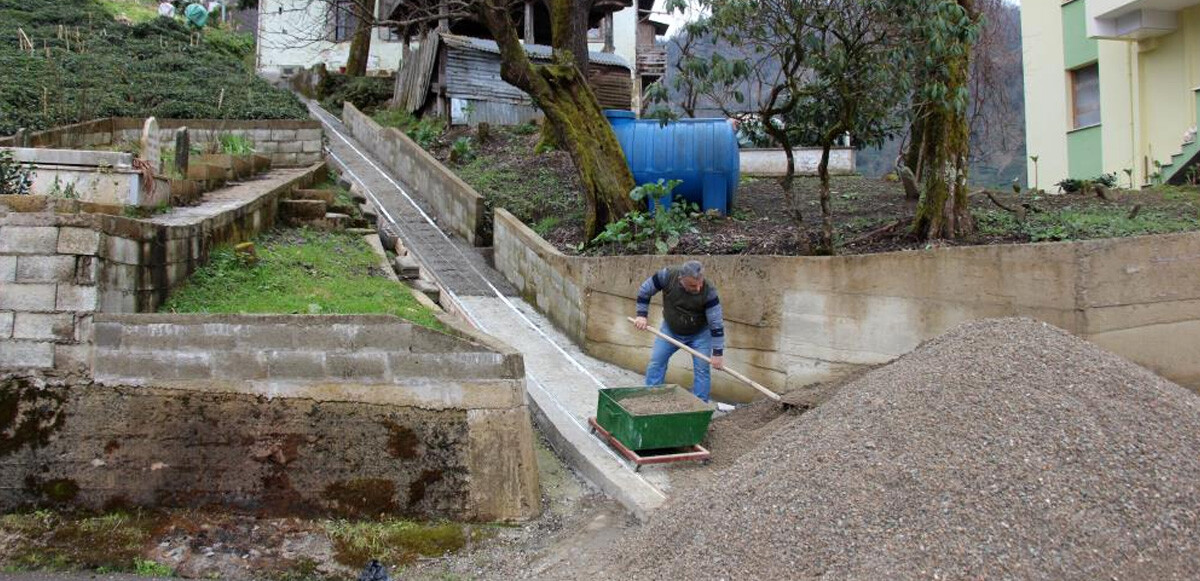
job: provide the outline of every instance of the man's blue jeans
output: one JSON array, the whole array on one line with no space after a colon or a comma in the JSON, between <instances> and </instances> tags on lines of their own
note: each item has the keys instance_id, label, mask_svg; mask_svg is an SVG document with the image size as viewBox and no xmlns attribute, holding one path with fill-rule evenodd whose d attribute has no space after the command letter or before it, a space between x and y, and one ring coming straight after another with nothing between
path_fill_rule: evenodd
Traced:
<instances>
[{"instance_id":1,"label":"man's blue jeans","mask_svg":"<svg viewBox=\"0 0 1200 581\"><path fill-rule=\"evenodd\" d=\"M647 386L661 385L664 381L669 359L679 348L665 340L661 338L656 338L646 373L645 381ZM660 328L663 333L707 356L711 356L711 346L712 338L710 330L706 328L700 332L693 335L676 335L664 322ZM711 376L709 363L693 355L694 379L692 390L695 396L706 402L710 401Z\"/></svg>"}]
</instances>

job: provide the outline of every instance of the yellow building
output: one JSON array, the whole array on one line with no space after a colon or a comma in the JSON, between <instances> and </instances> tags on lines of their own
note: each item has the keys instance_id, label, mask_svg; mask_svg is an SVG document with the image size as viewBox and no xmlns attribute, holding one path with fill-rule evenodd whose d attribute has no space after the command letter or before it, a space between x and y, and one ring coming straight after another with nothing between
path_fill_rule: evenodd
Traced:
<instances>
[{"instance_id":1,"label":"yellow building","mask_svg":"<svg viewBox=\"0 0 1200 581\"><path fill-rule=\"evenodd\" d=\"M1200 0L1021 0L1021 13L1028 154L1039 161L1029 164L1029 183L1045 189L1065 178L1088 179L1112 172L1123 187L1160 183L1181 183L1193 178L1200 147L1195 135L1200 101Z\"/></svg>"}]
</instances>

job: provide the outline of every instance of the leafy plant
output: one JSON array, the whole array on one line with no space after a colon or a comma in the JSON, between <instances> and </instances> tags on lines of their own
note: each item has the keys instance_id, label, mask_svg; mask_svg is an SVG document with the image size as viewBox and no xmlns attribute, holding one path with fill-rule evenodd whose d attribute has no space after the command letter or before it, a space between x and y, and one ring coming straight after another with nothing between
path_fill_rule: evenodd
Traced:
<instances>
[{"instance_id":1,"label":"leafy plant","mask_svg":"<svg viewBox=\"0 0 1200 581\"><path fill-rule=\"evenodd\" d=\"M450 161L453 163L460 163L471 160L475 157L475 153L472 140L469 136L463 136L456 139L451 146L450 155Z\"/></svg>"},{"instance_id":2,"label":"leafy plant","mask_svg":"<svg viewBox=\"0 0 1200 581\"><path fill-rule=\"evenodd\" d=\"M174 576L174 569L168 566L152 560L136 559L134 563L134 572L136 575L153 577L170 577Z\"/></svg>"},{"instance_id":3,"label":"leafy plant","mask_svg":"<svg viewBox=\"0 0 1200 581\"><path fill-rule=\"evenodd\" d=\"M219 153L234 155L248 155L253 154L255 150L253 141L244 135L232 134L220 134L217 139L218 143Z\"/></svg>"},{"instance_id":4,"label":"leafy plant","mask_svg":"<svg viewBox=\"0 0 1200 581\"><path fill-rule=\"evenodd\" d=\"M58 176L55 177L49 196L66 199L78 199L78 193L76 190L76 185L74 182L68 183L64 186Z\"/></svg>"},{"instance_id":5,"label":"leafy plant","mask_svg":"<svg viewBox=\"0 0 1200 581\"><path fill-rule=\"evenodd\" d=\"M532 225L532 229L540 236L545 236L561 222L561 218L557 216L546 216Z\"/></svg>"},{"instance_id":6,"label":"leafy plant","mask_svg":"<svg viewBox=\"0 0 1200 581\"><path fill-rule=\"evenodd\" d=\"M511 130L517 135L525 136L535 134L539 129L537 124L532 122L527 122L516 126Z\"/></svg>"},{"instance_id":7,"label":"leafy plant","mask_svg":"<svg viewBox=\"0 0 1200 581\"><path fill-rule=\"evenodd\" d=\"M630 191L630 197L637 201L655 201L656 207L652 213L636 210L611 223L592 240L592 245L611 244L620 244L630 249L637 248L649 242L658 254L667 254L677 245L684 234L698 232L693 221L699 210L696 205L685 201L681 198L668 205L673 190L681 182L677 180L665 181L661 179L653 183L642 184Z\"/></svg>"},{"instance_id":8,"label":"leafy plant","mask_svg":"<svg viewBox=\"0 0 1200 581\"><path fill-rule=\"evenodd\" d=\"M0 150L0 195L26 195L30 193L32 182L33 171L30 166L21 164L15 161L11 150Z\"/></svg>"}]
</instances>

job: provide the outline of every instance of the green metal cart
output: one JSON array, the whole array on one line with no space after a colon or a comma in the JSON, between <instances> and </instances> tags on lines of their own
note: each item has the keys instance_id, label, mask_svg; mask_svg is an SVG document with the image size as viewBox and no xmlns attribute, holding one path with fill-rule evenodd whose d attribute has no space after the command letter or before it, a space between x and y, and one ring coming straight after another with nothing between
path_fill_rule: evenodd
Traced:
<instances>
[{"instance_id":1,"label":"green metal cart","mask_svg":"<svg viewBox=\"0 0 1200 581\"><path fill-rule=\"evenodd\" d=\"M661 386L605 388L599 391L596 417L588 419L592 430L634 464L637 472L643 465L686 461L701 461L707 463L711 456L709 451L700 445L706 435L713 412L712 408L677 385L670 384ZM674 397L695 400L682 410L662 413L639 413L630 409L638 398L663 396L662 390L675 390Z\"/></svg>"}]
</instances>

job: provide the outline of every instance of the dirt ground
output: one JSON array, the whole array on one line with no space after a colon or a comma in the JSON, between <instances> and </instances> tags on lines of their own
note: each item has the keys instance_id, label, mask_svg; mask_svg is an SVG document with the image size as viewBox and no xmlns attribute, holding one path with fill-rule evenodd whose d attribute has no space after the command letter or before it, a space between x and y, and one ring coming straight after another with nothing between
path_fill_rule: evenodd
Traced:
<instances>
[{"instance_id":1,"label":"dirt ground","mask_svg":"<svg viewBox=\"0 0 1200 581\"><path fill-rule=\"evenodd\" d=\"M1140 190L1111 189L1104 199L1092 193L1060 193L1056 187L1043 186L1041 194L1026 190L972 188L969 205L977 224L977 234L954 242L938 241L936 245L978 245L1086 239L1200 230L1200 187L1159 187ZM488 140L478 141L476 130L456 126L431 148L434 154L484 195L490 207L503 206L566 254L581 253L583 197L570 157L562 151L534 153L541 133L518 134L509 128L493 128ZM742 254L809 255L818 240L821 221L819 179L801 176L793 182L802 222L798 228L789 214L783 188L778 179L743 177L729 217L697 215L693 218L694 231L682 235L669 254ZM902 185L893 179L835 175L830 186L837 254L859 254L919 249L931 246L908 232L917 206L904 198ZM583 249L582 253L590 255L656 253L652 243L631 247L611 245ZM461 137L473 138L473 162L449 162L451 143ZM497 179L497 174L511 176L509 181Z\"/></svg>"}]
</instances>

